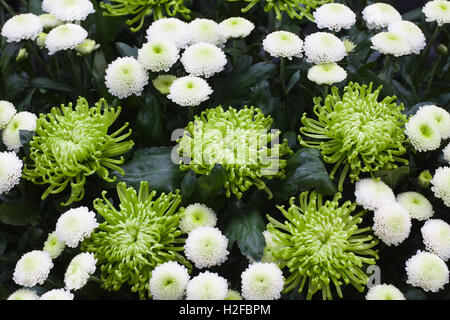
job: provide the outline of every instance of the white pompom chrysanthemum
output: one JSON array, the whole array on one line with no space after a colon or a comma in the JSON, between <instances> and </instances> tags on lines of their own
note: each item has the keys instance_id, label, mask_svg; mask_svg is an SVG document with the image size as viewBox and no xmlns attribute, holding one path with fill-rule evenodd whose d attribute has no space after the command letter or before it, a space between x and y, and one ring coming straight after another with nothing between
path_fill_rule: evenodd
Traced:
<instances>
[{"instance_id":1,"label":"white pompom chrysanthemum","mask_svg":"<svg viewBox=\"0 0 450 320\"><path fill-rule=\"evenodd\" d=\"M37 126L37 116L34 114L26 111L22 111L14 115L2 132L2 137L3 143L7 146L8 150L15 150L21 147L22 145L20 141L20 130L31 131L35 131Z\"/></svg>"},{"instance_id":2,"label":"white pompom chrysanthemum","mask_svg":"<svg viewBox=\"0 0 450 320\"><path fill-rule=\"evenodd\" d=\"M441 26L444 24L450 23L450 2L443 0L433 0L435 1L430 1L426 3L422 10L426 17L426 22L431 22L436 21L439 26Z\"/></svg>"},{"instance_id":3,"label":"white pompom chrysanthemum","mask_svg":"<svg viewBox=\"0 0 450 320\"><path fill-rule=\"evenodd\" d=\"M326 64L321 64L313 66L308 70L307 76L309 80L318 84L321 85L325 84L329 85L340 82L346 79L348 73L344 69L335 63L328 63Z\"/></svg>"},{"instance_id":4,"label":"white pompom chrysanthemum","mask_svg":"<svg viewBox=\"0 0 450 320\"><path fill-rule=\"evenodd\" d=\"M224 36L219 33L219 25L215 21L207 19L201 18L196 18L188 24L188 30L190 37L190 43L193 44L203 42L209 43L215 45L219 45L223 44L226 40Z\"/></svg>"},{"instance_id":5,"label":"white pompom chrysanthemum","mask_svg":"<svg viewBox=\"0 0 450 320\"><path fill-rule=\"evenodd\" d=\"M197 43L187 48L181 57L181 61L187 73L193 76L205 76L203 77L208 78L216 73L221 72L224 68L227 62L226 56L222 50L216 46L208 43Z\"/></svg>"},{"instance_id":6,"label":"white pompom chrysanthemum","mask_svg":"<svg viewBox=\"0 0 450 320\"><path fill-rule=\"evenodd\" d=\"M313 13L314 18L318 28L322 29L326 28L338 32L342 29L350 29L356 22L356 16L354 12L349 8L343 4L335 3L329 3L321 6Z\"/></svg>"},{"instance_id":7,"label":"white pompom chrysanthemum","mask_svg":"<svg viewBox=\"0 0 450 320\"><path fill-rule=\"evenodd\" d=\"M431 188L434 193L435 197L442 199L444 203L447 207L450 207L450 167L441 167L436 170L434 175L431 181L432 186Z\"/></svg>"},{"instance_id":8,"label":"white pompom chrysanthemum","mask_svg":"<svg viewBox=\"0 0 450 320\"><path fill-rule=\"evenodd\" d=\"M252 264L241 274L242 296L247 300L276 300L280 298L284 283L284 277L279 267L274 263L264 263L258 262Z\"/></svg>"},{"instance_id":9,"label":"white pompom chrysanthemum","mask_svg":"<svg viewBox=\"0 0 450 320\"><path fill-rule=\"evenodd\" d=\"M49 253L50 257L53 259L55 259L64 251L65 247L65 243L59 240L56 234L56 232L48 233L48 237L44 244L44 246L43 250Z\"/></svg>"},{"instance_id":10,"label":"white pompom chrysanthemum","mask_svg":"<svg viewBox=\"0 0 450 320\"><path fill-rule=\"evenodd\" d=\"M22 173L23 163L21 159L13 151L9 152L0 152L0 194L2 194L10 191L15 185L19 184Z\"/></svg>"},{"instance_id":11,"label":"white pompom chrysanthemum","mask_svg":"<svg viewBox=\"0 0 450 320\"><path fill-rule=\"evenodd\" d=\"M450 165L450 142L443 150L443 154L444 160L446 160Z\"/></svg>"},{"instance_id":12,"label":"white pompom chrysanthemum","mask_svg":"<svg viewBox=\"0 0 450 320\"><path fill-rule=\"evenodd\" d=\"M0 101L0 129L6 128L5 127L16 113L16 109L12 103L7 101L1 100Z\"/></svg>"},{"instance_id":13,"label":"white pompom chrysanthemum","mask_svg":"<svg viewBox=\"0 0 450 320\"><path fill-rule=\"evenodd\" d=\"M405 192L397 195L397 202L408 211L411 217L420 221L426 220L432 217L434 213L434 211L430 201L421 194L416 192Z\"/></svg>"},{"instance_id":14,"label":"white pompom chrysanthemum","mask_svg":"<svg viewBox=\"0 0 450 320\"><path fill-rule=\"evenodd\" d=\"M176 63L179 58L179 50L174 42L165 39L159 38L144 44L142 48L138 50L138 60L142 65L145 69L149 69L153 72L168 71Z\"/></svg>"},{"instance_id":15,"label":"white pompom chrysanthemum","mask_svg":"<svg viewBox=\"0 0 450 320\"><path fill-rule=\"evenodd\" d=\"M95 272L96 268L96 260L93 253L80 253L72 259L66 271L64 279L65 287L68 290L76 290L80 289L85 286L90 276Z\"/></svg>"},{"instance_id":16,"label":"white pompom chrysanthemum","mask_svg":"<svg viewBox=\"0 0 450 320\"><path fill-rule=\"evenodd\" d=\"M52 55L57 52L63 50L67 50L74 49L80 44L84 42L88 35L87 31L82 27L77 24L67 24L61 25L51 30L48 34L45 41L45 47L49 50L48 54Z\"/></svg>"},{"instance_id":17,"label":"white pompom chrysanthemum","mask_svg":"<svg viewBox=\"0 0 450 320\"><path fill-rule=\"evenodd\" d=\"M219 27L218 31L225 39L236 38L244 38L248 36L253 30L255 26L252 22L244 18L240 17L231 17L219 23Z\"/></svg>"},{"instance_id":18,"label":"white pompom chrysanthemum","mask_svg":"<svg viewBox=\"0 0 450 320\"><path fill-rule=\"evenodd\" d=\"M390 284L380 284L374 286L370 288L366 295L366 300L406 300L405 296L403 294L399 289L394 286Z\"/></svg>"},{"instance_id":19,"label":"white pompom chrysanthemum","mask_svg":"<svg viewBox=\"0 0 450 320\"><path fill-rule=\"evenodd\" d=\"M198 77L190 76L185 76L175 80L170 88L170 92L167 97L175 103L181 106L197 106L208 99L209 99L209 95L213 93L213 91L207 82L203 79Z\"/></svg>"},{"instance_id":20,"label":"white pompom chrysanthemum","mask_svg":"<svg viewBox=\"0 0 450 320\"><path fill-rule=\"evenodd\" d=\"M96 220L95 213L91 211L86 207L80 207L76 208L73 208L67 211L60 216L56 224L55 232L57 236L59 241L64 242L68 247L75 248L82 241L86 238L90 236L94 229L99 225Z\"/></svg>"},{"instance_id":21,"label":"white pompom chrysanthemum","mask_svg":"<svg viewBox=\"0 0 450 320\"><path fill-rule=\"evenodd\" d=\"M161 38L169 40L175 43L178 48L184 48L189 44L190 40L188 29L188 24L176 18L165 18L154 21L146 31L146 37L149 42L157 38Z\"/></svg>"},{"instance_id":22,"label":"white pompom chrysanthemum","mask_svg":"<svg viewBox=\"0 0 450 320\"><path fill-rule=\"evenodd\" d=\"M49 30L61 25L65 23L61 20L57 18L52 14L46 13L48 14L43 14L39 15L39 19L45 30Z\"/></svg>"},{"instance_id":23,"label":"white pompom chrysanthemum","mask_svg":"<svg viewBox=\"0 0 450 320\"><path fill-rule=\"evenodd\" d=\"M411 51L415 54L419 54L421 50L425 48L426 44L426 40L425 36L422 31L417 25L412 22L408 21L396 21L388 26L388 31L397 34L399 34L405 38L409 43L411 47Z\"/></svg>"},{"instance_id":24,"label":"white pompom chrysanthemum","mask_svg":"<svg viewBox=\"0 0 450 320\"><path fill-rule=\"evenodd\" d=\"M421 229L423 240L427 250L437 255L446 262L450 257L450 225L446 222L440 219L431 219L426 222Z\"/></svg>"},{"instance_id":25,"label":"white pompom chrysanthemum","mask_svg":"<svg viewBox=\"0 0 450 320\"><path fill-rule=\"evenodd\" d=\"M373 219L374 221L373 230L375 234L379 238L388 246L392 245L396 246L403 242L410 234L411 224L411 218L407 210L397 203L385 206L375 211Z\"/></svg>"},{"instance_id":26,"label":"white pompom chrysanthemum","mask_svg":"<svg viewBox=\"0 0 450 320\"><path fill-rule=\"evenodd\" d=\"M71 22L72 21L80 21L85 20L88 15L95 12L93 5L90 0L44 0L42 4L42 9L47 12L53 14L57 18L63 21Z\"/></svg>"},{"instance_id":27,"label":"white pompom chrysanthemum","mask_svg":"<svg viewBox=\"0 0 450 320\"><path fill-rule=\"evenodd\" d=\"M377 29L386 27L390 24L394 22L403 20L400 14L394 7L385 3L376 3L366 7L362 12L363 18L366 22L369 29Z\"/></svg>"},{"instance_id":28,"label":"white pompom chrysanthemum","mask_svg":"<svg viewBox=\"0 0 450 320\"><path fill-rule=\"evenodd\" d=\"M289 60L293 57L302 57L303 45L303 41L296 35L290 32L286 31L276 31L267 35L263 42L263 49L267 52L274 57L281 57L288 58Z\"/></svg>"},{"instance_id":29,"label":"white pompom chrysanthemum","mask_svg":"<svg viewBox=\"0 0 450 320\"><path fill-rule=\"evenodd\" d=\"M39 296L33 290L27 289L21 288L23 289L19 289L12 293L7 299L8 300L39 300Z\"/></svg>"},{"instance_id":30,"label":"white pompom chrysanthemum","mask_svg":"<svg viewBox=\"0 0 450 320\"><path fill-rule=\"evenodd\" d=\"M436 127L441 135L442 139L446 139L450 138L450 113L444 109L435 105L425 105L420 107L416 114L418 116L430 116L434 121Z\"/></svg>"},{"instance_id":31,"label":"white pompom chrysanthemum","mask_svg":"<svg viewBox=\"0 0 450 320\"><path fill-rule=\"evenodd\" d=\"M391 188L381 180L377 180L369 178L365 178L360 180L356 182L355 187L355 191L356 203L366 209L373 211L380 208L385 205L390 205L396 202L395 196Z\"/></svg>"},{"instance_id":32,"label":"white pompom chrysanthemum","mask_svg":"<svg viewBox=\"0 0 450 320\"><path fill-rule=\"evenodd\" d=\"M324 32L317 32L306 36L304 43L304 51L308 61L316 64L320 64L337 62L343 59L347 54L345 46L343 42L339 38L334 35L330 33Z\"/></svg>"},{"instance_id":33,"label":"white pompom chrysanthemum","mask_svg":"<svg viewBox=\"0 0 450 320\"><path fill-rule=\"evenodd\" d=\"M441 135L435 123L435 121L431 114L426 114L422 113L420 114L416 114L409 119L405 126L405 133L409 139L410 142L415 149L420 152L430 151L435 150L439 148L441 143Z\"/></svg>"},{"instance_id":34,"label":"white pompom chrysanthemum","mask_svg":"<svg viewBox=\"0 0 450 320\"><path fill-rule=\"evenodd\" d=\"M181 219L180 224L180 228L184 233L188 233L198 227L203 226L215 227L217 222L217 217L215 212L210 208L205 205L199 203L195 203L188 206L185 210Z\"/></svg>"},{"instance_id":35,"label":"white pompom chrysanthemum","mask_svg":"<svg viewBox=\"0 0 450 320\"><path fill-rule=\"evenodd\" d=\"M196 228L188 234L188 238L186 240L184 253L188 259L194 263L196 267L200 269L219 265L226 261L229 253L227 249L228 243L228 239L223 235L219 229L207 226L202 226Z\"/></svg>"},{"instance_id":36,"label":"white pompom chrysanthemum","mask_svg":"<svg viewBox=\"0 0 450 320\"><path fill-rule=\"evenodd\" d=\"M17 263L15 269L13 276L13 279L16 284L21 285L25 287L32 287L38 284L43 284L48 277L49 273L53 266L52 260L47 252L36 250L34 250L23 255Z\"/></svg>"},{"instance_id":37,"label":"white pompom chrysanthemum","mask_svg":"<svg viewBox=\"0 0 450 320\"><path fill-rule=\"evenodd\" d=\"M69 291L62 289L53 289L43 294L39 299L40 300L72 300L74 299L74 295Z\"/></svg>"},{"instance_id":38,"label":"white pompom chrysanthemum","mask_svg":"<svg viewBox=\"0 0 450 320\"><path fill-rule=\"evenodd\" d=\"M380 52L386 55L392 55L398 57L406 55L411 54L413 49L411 45L406 38L406 37L398 33L390 32L382 32L377 34L371 38L372 45L371 48Z\"/></svg>"},{"instance_id":39,"label":"white pompom chrysanthemum","mask_svg":"<svg viewBox=\"0 0 450 320\"><path fill-rule=\"evenodd\" d=\"M143 93L144 86L148 84L148 75L144 67L135 59L131 57L119 57L107 66L105 80L105 84L111 94L120 98L121 99L126 98L134 94L139 96Z\"/></svg>"},{"instance_id":40,"label":"white pompom chrysanthemum","mask_svg":"<svg viewBox=\"0 0 450 320\"><path fill-rule=\"evenodd\" d=\"M449 281L449 271L447 266L444 261L435 254L418 250L417 253L406 261L407 283L413 285L411 286L419 287L426 291L437 292L442 289Z\"/></svg>"},{"instance_id":41,"label":"white pompom chrysanthemum","mask_svg":"<svg viewBox=\"0 0 450 320\"><path fill-rule=\"evenodd\" d=\"M227 295L228 291L228 285L227 280L220 276L216 273L212 273L208 271L206 271L191 279L189 282L186 289L186 300L224 300Z\"/></svg>"},{"instance_id":42,"label":"white pompom chrysanthemum","mask_svg":"<svg viewBox=\"0 0 450 320\"><path fill-rule=\"evenodd\" d=\"M159 265L152 271L152 276L149 283L149 287L150 293L153 297L153 299L160 300L178 300L182 299L185 293L187 285L190 279L187 268L174 261L170 261Z\"/></svg>"},{"instance_id":43,"label":"white pompom chrysanthemum","mask_svg":"<svg viewBox=\"0 0 450 320\"><path fill-rule=\"evenodd\" d=\"M3 25L1 33L2 36L7 38L7 42L18 42L22 40L34 39L39 33L43 31L43 26L39 19L36 15L29 13L24 14L20 14L12 17Z\"/></svg>"}]
</instances>

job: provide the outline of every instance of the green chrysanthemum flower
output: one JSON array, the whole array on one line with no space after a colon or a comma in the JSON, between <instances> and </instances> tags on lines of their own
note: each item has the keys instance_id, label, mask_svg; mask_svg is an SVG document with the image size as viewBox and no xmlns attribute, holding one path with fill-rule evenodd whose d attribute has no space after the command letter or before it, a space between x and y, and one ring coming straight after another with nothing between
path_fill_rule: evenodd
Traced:
<instances>
[{"instance_id":1,"label":"green chrysanthemum flower","mask_svg":"<svg viewBox=\"0 0 450 320\"><path fill-rule=\"evenodd\" d=\"M326 97L322 106L322 98L318 97L314 99L314 112L318 119L307 118L305 113L301 120L303 126L300 130L299 140L301 145L321 150L324 161L335 165L330 175L332 179L339 167L343 166L339 181L339 191L343 190L343 184L348 172L352 182L359 179L360 172L367 172L371 174L382 169L390 170L398 167L397 162L407 165L408 161L400 157L406 153L405 143L406 139L403 128L407 117L401 113L403 106L395 103L396 97L387 97L378 102L378 97L382 88L381 86L372 92L372 82L369 86L350 83L345 87L342 99L336 87L332 87L332 93ZM304 140L308 137L312 140Z\"/></svg>"},{"instance_id":2,"label":"green chrysanthemum flower","mask_svg":"<svg viewBox=\"0 0 450 320\"><path fill-rule=\"evenodd\" d=\"M331 284L334 284L339 297L343 297L341 289L342 284L350 284L363 293L369 277L361 270L364 264L375 264L375 259L378 259L377 252L371 249L379 242L369 235L371 228L358 228L365 210L351 216L357 205L349 201L339 206L340 193L335 194L333 200L323 203L321 194L304 192L300 196L300 207L294 204L295 198L290 199L290 208L285 211L284 206L278 206L278 208L288 220L282 223L268 215L269 222L267 229L272 235L272 239L279 246L278 250L272 252L273 256L281 261L279 264L280 268L287 267L291 275L286 279L284 292L288 292L297 287L299 292L302 292L307 282L307 299L311 299L316 292L322 291L322 299L332 299Z\"/></svg>"},{"instance_id":3,"label":"green chrysanthemum flower","mask_svg":"<svg viewBox=\"0 0 450 320\"><path fill-rule=\"evenodd\" d=\"M117 183L117 192L120 202L118 210L106 199L106 191L101 192L103 199L98 198L94 202L94 208L105 220L88 239L84 240L82 250L94 253L100 267L102 286L107 290L118 291L124 283L130 285L133 292L138 292L141 299L145 298L148 293L149 283L153 269L158 265L170 261L177 261L190 267L189 263L179 252L183 251L185 239L179 237L182 233L179 227L179 223L183 209L177 210L181 197L178 190L175 194L162 194L156 199L156 191L150 192L148 182L140 183L140 188L138 193L132 187L128 188L124 182Z\"/></svg>"},{"instance_id":4,"label":"green chrysanthemum flower","mask_svg":"<svg viewBox=\"0 0 450 320\"><path fill-rule=\"evenodd\" d=\"M115 181L116 177L110 178L108 168L124 174L123 170L118 166L124 162L124 157L116 158L131 149L134 144L133 141L123 141L131 134L131 130L120 136L129 124L126 123L114 133L108 135L108 129L118 117L121 111L121 107L115 108L109 107L105 99L101 99L94 107L90 108L85 98L79 98L74 109L71 102L67 107L63 105L59 108L53 108L49 114L41 114L37 121L36 133L30 143L30 154L29 159L25 159L26 164L23 173L24 178L38 184L49 185L43 194L42 199L46 198L49 194L56 194L61 192L70 184L71 189L70 198L62 205L67 205L80 200L84 197L84 185L87 177L96 173L105 180L111 182Z\"/></svg>"},{"instance_id":5,"label":"green chrysanthemum flower","mask_svg":"<svg viewBox=\"0 0 450 320\"><path fill-rule=\"evenodd\" d=\"M225 187L227 197L231 197L231 193L235 194L238 199L242 198L243 193L254 185L258 188L267 192L271 198L272 194L263 180L264 177L270 179L277 177L284 178L287 161L283 156L293 154L286 141L281 144L275 142L279 135L279 131L273 132L269 131L274 120L269 116L265 116L260 109L252 107L245 107L239 111L231 107L226 112L220 107L205 110L200 116L196 116L194 122L190 122L186 128L183 137L178 140L179 146L178 153L182 156L192 159L189 164L180 163L181 170L192 170L198 174L210 174L216 164L223 166L226 172Z\"/></svg>"},{"instance_id":6,"label":"green chrysanthemum flower","mask_svg":"<svg viewBox=\"0 0 450 320\"><path fill-rule=\"evenodd\" d=\"M190 19L190 10L184 4L184 0L110 0L107 2L100 2L100 6L106 10L103 14L106 16L117 16L132 15L134 16L125 22L130 26L137 24L135 27L130 27L131 31L136 32L143 26L146 16L153 14L154 21L155 20L161 19L167 16L172 17L179 13L186 19Z\"/></svg>"},{"instance_id":7,"label":"green chrysanthemum flower","mask_svg":"<svg viewBox=\"0 0 450 320\"><path fill-rule=\"evenodd\" d=\"M248 11L260 2L263 2L264 6L264 11L267 12L274 10L277 19L280 20L282 19L282 12L286 12L291 19L297 19L301 20L305 17L314 22L314 18L311 12L311 9L315 9L319 7L324 4L329 3L334 1L332 0L243 0L249 4L241 10L244 13L249 12ZM238 1L243 1L241 0L228 0L233 2Z\"/></svg>"}]
</instances>

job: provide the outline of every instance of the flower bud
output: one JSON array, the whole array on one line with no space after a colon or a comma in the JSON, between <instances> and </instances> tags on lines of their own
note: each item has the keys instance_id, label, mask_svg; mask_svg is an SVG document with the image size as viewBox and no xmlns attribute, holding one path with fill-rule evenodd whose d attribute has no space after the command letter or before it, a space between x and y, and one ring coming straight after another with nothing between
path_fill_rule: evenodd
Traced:
<instances>
[{"instance_id":1,"label":"flower bud","mask_svg":"<svg viewBox=\"0 0 450 320\"><path fill-rule=\"evenodd\" d=\"M20 62L28 58L28 53L26 49L25 48L21 48L18 53L16 57L16 61L19 62Z\"/></svg>"},{"instance_id":2,"label":"flower bud","mask_svg":"<svg viewBox=\"0 0 450 320\"><path fill-rule=\"evenodd\" d=\"M421 172L418 178L418 182L420 186L424 188L428 188L430 185L431 179L433 178L429 170L428 170Z\"/></svg>"},{"instance_id":3,"label":"flower bud","mask_svg":"<svg viewBox=\"0 0 450 320\"><path fill-rule=\"evenodd\" d=\"M439 54L444 56L448 55L448 49L444 44L440 44L437 49L437 50Z\"/></svg>"},{"instance_id":4,"label":"flower bud","mask_svg":"<svg viewBox=\"0 0 450 320\"><path fill-rule=\"evenodd\" d=\"M100 45L95 42L96 41L90 39L86 39L85 41L78 45L75 49L76 50L78 55L87 55L94 51L100 47Z\"/></svg>"},{"instance_id":5,"label":"flower bud","mask_svg":"<svg viewBox=\"0 0 450 320\"><path fill-rule=\"evenodd\" d=\"M36 40L35 40L37 45L42 48L43 47L45 47L45 42L47 37L47 33L42 32L37 35Z\"/></svg>"}]
</instances>

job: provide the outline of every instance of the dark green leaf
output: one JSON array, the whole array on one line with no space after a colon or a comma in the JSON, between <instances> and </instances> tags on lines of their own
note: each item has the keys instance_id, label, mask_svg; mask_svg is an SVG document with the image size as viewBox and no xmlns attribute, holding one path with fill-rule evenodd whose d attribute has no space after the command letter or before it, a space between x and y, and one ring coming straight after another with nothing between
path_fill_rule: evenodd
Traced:
<instances>
[{"instance_id":1,"label":"dark green leaf","mask_svg":"<svg viewBox=\"0 0 450 320\"><path fill-rule=\"evenodd\" d=\"M300 79L301 73L300 75L300 70L299 70L294 73L289 81L286 89L287 93L289 93L295 85Z\"/></svg>"},{"instance_id":2,"label":"dark green leaf","mask_svg":"<svg viewBox=\"0 0 450 320\"><path fill-rule=\"evenodd\" d=\"M34 131L23 130L19 130L19 135L21 144L23 145L27 145L32 139L34 137L35 133Z\"/></svg>"},{"instance_id":3,"label":"dark green leaf","mask_svg":"<svg viewBox=\"0 0 450 320\"><path fill-rule=\"evenodd\" d=\"M209 175L203 175L197 179L197 183L202 191L203 195L210 197L216 194L222 190L225 182L226 177L225 170L222 166L216 164L215 166Z\"/></svg>"},{"instance_id":4,"label":"dark green leaf","mask_svg":"<svg viewBox=\"0 0 450 320\"><path fill-rule=\"evenodd\" d=\"M2 203L0 206L0 222L6 224L11 225L22 226L28 224L33 224L37 222L37 209L28 203L22 204L18 204Z\"/></svg>"},{"instance_id":5,"label":"dark green leaf","mask_svg":"<svg viewBox=\"0 0 450 320\"><path fill-rule=\"evenodd\" d=\"M38 88L51 89L59 91L68 92L72 93L73 92L77 90L71 86L61 82L55 81L51 79L43 77L38 77L31 80L31 86Z\"/></svg>"},{"instance_id":6,"label":"dark green leaf","mask_svg":"<svg viewBox=\"0 0 450 320\"><path fill-rule=\"evenodd\" d=\"M410 167L408 166L402 166L398 168L393 170L383 170L379 171L374 174L376 177L380 177L384 182L392 188L394 188L401 182L405 180L408 176L410 172Z\"/></svg>"},{"instance_id":7,"label":"dark green leaf","mask_svg":"<svg viewBox=\"0 0 450 320\"><path fill-rule=\"evenodd\" d=\"M132 57L137 58L137 51L138 51L136 47L132 47L122 42L118 42L117 44L116 42L116 47L122 57Z\"/></svg>"},{"instance_id":8,"label":"dark green leaf","mask_svg":"<svg viewBox=\"0 0 450 320\"><path fill-rule=\"evenodd\" d=\"M136 130L140 135L143 140L147 143L161 144L164 143L164 123L162 117L162 112L161 107L158 101L155 97L151 96L147 96L145 100L145 104L139 107L139 110L137 116Z\"/></svg>"},{"instance_id":9,"label":"dark green leaf","mask_svg":"<svg viewBox=\"0 0 450 320\"><path fill-rule=\"evenodd\" d=\"M181 193L183 197L183 200L189 199L195 190L196 184L196 176L195 172L190 170L187 173L184 177L181 183Z\"/></svg>"}]
</instances>

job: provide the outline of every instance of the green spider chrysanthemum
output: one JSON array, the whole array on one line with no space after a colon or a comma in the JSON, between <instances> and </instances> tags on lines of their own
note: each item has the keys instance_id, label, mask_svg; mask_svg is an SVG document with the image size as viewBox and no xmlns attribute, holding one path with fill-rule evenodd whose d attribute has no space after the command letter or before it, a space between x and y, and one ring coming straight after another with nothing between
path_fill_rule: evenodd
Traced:
<instances>
[{"instance_id":1,"label":"green spider chrysanthemum","mask_svg":"<svg viewBox=\"0 0 450 320\"><path fill-rule=\"evenodd\" d=\"M178 189L175 194L162 194L156 199L156 191L150 192L148 182L141 181L138 194L134 188L129 187L123 182L117 183L117 192L120 202L118 210L105 197L106 191L101 192L103 199L98 198L94 202L94 208L105 220L88 239L84 240L81 248L85 251L94 253L100 267L102 286L107 290L118 291L124 283L130 285L132 292L138 292L142 300L147 295L152 271L157 265L170 261L177 261L190 267L189 263L179 252L183 251L185 239L180 237L182 233L179 227L180 219L184 208L177 208L181 200Z\"/></svg>"},{"instance_id":2,"label":"green spider chrysanthemum","mask_svg":"<svg viewBox=\"0 0 450 320\"><path fill-rule=\"evenodd\" d=\"M179 13L186 19L190 19L190 10L184 4L184 0L110 0L107 2L101 2L100 6L106 10L103 14L107 16L117 16L132 15L134 16L125 22L130 26L138 24L136 27L130 27L131 31L136 32L142 28L146 16L153 14L154 20L163 19L166 15L172 17Z\"/></svg>"},{"instance_id":3,"label":"green spider chrysanthemum","mask_svg":"<svg viewBox=\"0 0 450 320\"><path fill-rule=\"evenodd\" d=\"M331 285L334 284L339 297L343 298L341 286L345 284L351 284L362 293L369 279L362 269L364 265L374 264L378 256L376 251L371 249L379 242L369 234L371 227L358 228L366 209L354 215L350 214L355 210L357 204L347 201L339 206L340 193L336 194L333 199L324 203L320 194L304 192L300 196L300 206L294 205L295 197L290 199L290 208L285 211L284 206L277 206L287 220L283 224L268 215L269 223L267 229L278 249L271 252L278 260L280 268L288 267L290 275L285 282L284 292L288 292L298 286L298 291L302 292L307 283L307 299L311 299L316 292L322 291L322 299L332 299Z\"/></svg>"},{"instance_id":4,"label":"green spider chrysanthemum","mask_svg":"<svg viewBox=\"0 0 450 320\"><path fill-rule=\"evenodd\" d=\"M63 105L59 108L53 108L49 114L41 114L37 121L36 134L30 142L30 154L23 171L23 177L37 184L49 185L43 194L42 199L46 198L49 194L56 194L61 192L70 184L71 191L70 198L62 205L68 205L83 198L85 192L84 185L87 177L95 173L108 182L114 182L117 177L110 177L108 168L124 174L123 170L118 166L124 162L124 157L116 158L131 149L134 144L133 141L122 141L131 135L131 130L124 134L120 135L127 128L128 122L114 133L108 134L108 129L118 117L121 111L121 107L115 108L108 106L106 100L102 99L90 108L86 99L80 97L74 109L71 102L67 107Z\"/></svg>"},{"instance_id":5,"label":"green spider chrysanthemum","mask_svg":"<svg viewBox=\"0 0 450 320\"><path fill-rule=\"evenodd\" d=\"M318 97L314 99L314 112L318 119L307 118L305 113L301 120L303 126L300 130L299 140L301 145L321 150L324 161L335 165L330 175L332 179L339 167L344 165L338 182L340 192L343 188L343 184L348 172L352 182L359 180L360 172L367 172L372 175L376 171L384 169L388 170L398 168L397 162L406 165L410 162L400 157L406 153L405 145L406 141L403 126L406 121L406 115L402 115L403 105L395 104L396 96L388 97L378 102L378 97L382 88L381 86L372 92L372 82L369 86L350 83L345 87L342 99L337 88L333 87L322 105L322 98ZM313 140L304 140L308 138Z\"/></svg>"},{"instance_id":6,"label":"green spider chrysanthemum","mask_svg":"<svg viewBox=\"0 0 450 320\"><path fill-rule=\"evenodd\" d=\"M196 116L194 122L189 123L183 136L178 140L179 146L178 153L191 159L189 164L180 163L181 170L192 170L198 174L210 174L217 163L226 170L225 187L227 197L231 197L232 192L239 200L244 192L254 185L259 189L264 190L272 197L271 193L263 180L264 177L270 179L277 177L284 178L287 161L281 157L292 154L286 140L281 144L277 143L280 132L270 130L273 120L270 116L265 116L260 109L252 107L245 107L239 111L231 107L226 112L220 107L205 110L200 116Z\"/></svg>"},{"instance_id":7,"label":"green spider chrysanthemum","mask_svg":"<svg viewBox=\"0 0 450 320\"><path fill-rule=\"evenodd\" d=\"M244 13L248 12L253 7L260 2L264 2L264 11L267 12L274 10L278 20L282 20L282 12L286 12L291 19L297 19L301 20L305 17L314 22L314 18L311 12L311 9L315 9L324 4L329 3L334 1L332 0L242 0L249 3L247 6L241 10ZM241 0L227 0L230 1L243 1Z\"/></svg>"}]
</instances>

